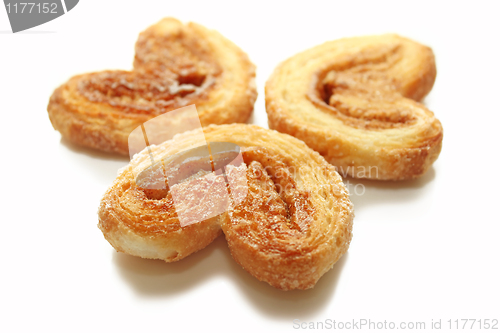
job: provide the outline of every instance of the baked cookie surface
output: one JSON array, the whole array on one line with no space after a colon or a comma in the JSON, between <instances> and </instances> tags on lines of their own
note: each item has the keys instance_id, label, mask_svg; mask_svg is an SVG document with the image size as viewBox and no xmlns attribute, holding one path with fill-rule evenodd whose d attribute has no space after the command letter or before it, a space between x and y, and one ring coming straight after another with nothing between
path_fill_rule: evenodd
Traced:
<instances>
[{"instance_id":1,"label":"baked cookie surface","mask_svg":"<svg viewBox=\"0 0 500 333\"><path fill-rule=\"evenodd\" d=\"M387 180L415 179L425 173L437 158L441 149L443 130L441 124L427 108L419 102L432 88L436 75L435 58L430 48L400 36L389 34L388 35L348 38L324 43L291 57L278 66L266 84L266 108L270 128L292 135L306 142L308 146L317 151L344 174L354 177Z\"/></svg>"},{"instance_id":2,"label":"baked cookie surface","mask_svg":"<svg viewBox=\"0 0 500 333\"><path fill-rule=\"evenodd\" d=\"M165 18L140 34L135 47L134 71L106 71L75 76L54 91L48 105L48 113L53 126L63 137L76 144L104 151L128 155L127 139L130 132L144 122L161 114L188 105L196 105L202 125L246 122L251 114L257 94L254 81L255 75L255 67L241 49L218 33L195 23L184 24L174 18Z\"/></svg>"},{"instance_id":3,"label":"baked cookie surface","mask_svg":"<svg viewBox=\"0 0 500 333\"><path fill-rule=\"evenodd\" d=\"M223 213L199 222L181 226L178 214L191 207L175 202L173 192L180 193L176 184L166 191L153 193L144 190L135 177L149 165L149 153L145 150L138 154L117 178L105 194L99 208L99 226L105 237L116 250L144 258L162 259L168 262L179 260L205 247L223 232L233 257L249 273L279 289L307 289L313 287L320 277L331 268L348 249L352 237L353 207L341 178L330 164L299 140L285 134L251 125L235 124L231 125L212 125L202 129L211 149L212 159L216 169L221 156L214 149L215 143L230 142L240 147L244 165L239 174L226 170L230 198ZM171 140L150 148L157 161L163 161L165 176L173 174L167 170L190 170L195 176L199 175L199 167L192 168L180 165L171 166L173 157L192 146L198 130L180 134ZM200 177L194 192L184 187L188 203L209 209L221 204L221 193L217 193L217 182L212 181L217 173L209 174L206 178ZM195 159L190 158L188 162L203 165Z\"/></svg>"}]
</instances>

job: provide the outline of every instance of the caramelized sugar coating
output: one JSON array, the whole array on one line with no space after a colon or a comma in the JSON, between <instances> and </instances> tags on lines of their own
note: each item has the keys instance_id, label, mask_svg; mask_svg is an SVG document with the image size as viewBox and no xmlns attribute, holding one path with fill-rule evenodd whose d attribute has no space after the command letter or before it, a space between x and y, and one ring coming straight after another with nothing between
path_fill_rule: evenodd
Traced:
<instances>
[{"instance_id":1,"label":"caramelized sugar coating","mask_svg":"<svg viewBox=\"0 0 500 333\"><path fill-rule=\"evenodd\" d=\"M396 35L383 35L366 37L349 38L325 43L291 57L278 66L266 84L266 107L270 127L301 139L344 173L354 177L387 180L399 180L419 177L427 171L440 154L443 132L441 124L427 108L419 102L432 88L436 74L434 55L430 48Z\"/></svg>"},{"instance_id":2,"label":"caramelized sugar coating","mask_svg":"<svg viewBox=\"0 0 500 333\"><path fill-rule=\"evenodd\" d=\"M62 136L74 143L108 152L128 155L127 138L132 130L146 121L163 113L188 105L196 104L202 125L246 122L250 115L257 95L254 82L255 68L244 52L217 32L194 23L183 24L172 18L165 18L140 34L135 47L134 71L106 71L75 76L55 90L49 101L48 110L49 116L54 128L61 132Z\"/></svg>"},{"instance_id":3,"label":"caramelized sugar coating","mask_svg":"<svg viewBox=\"0 0 500 333\"><path fill-rule=\"evenodd\" d=\"M228 209L224 213L199 223L181 227L179 222L170 191L165 192L162 197L149 197L136 183L133 174L139 174L148 164L148 154L144 151L136 156L132 162L118 177L103 197L99 210L99 227L112 246L119 251L146 258L162 259L168 262L179 260L205 247L223 231L233 257L244 269L257 278L283 290L312 288L318 280L348 249L352 236L353 207L341 178L331 165L302 142L285 134L251 125L235 124L205 127L204 132L207 142L231 142L240 145L246 169L244 174L247 191L240 191L231 186L231 193L246 193L238 200L233 194ZM186 132L152 149L157 159L167 160L171 156L188 148L195 132ZM196 196L213 197L213 188L200 186ZM238 173L228 172L227 176L230 180Z\"/></svg>"}]
</instances>

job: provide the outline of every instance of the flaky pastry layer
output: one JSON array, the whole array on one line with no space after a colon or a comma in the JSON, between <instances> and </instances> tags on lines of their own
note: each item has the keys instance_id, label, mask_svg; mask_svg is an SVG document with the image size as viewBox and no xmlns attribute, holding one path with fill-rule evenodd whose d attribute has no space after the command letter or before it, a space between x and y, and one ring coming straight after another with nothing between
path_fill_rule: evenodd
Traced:
<instances>
[{"instance_id":1,"label":"flaky pastry layer","mask_svg":"<svg viewBox=\"0 0 500 333\"><path fill-rule=\"evenodd\" d=\"M353 207L346 189L339 174L320 155L309 148L301 141L285 134L251 125L235 124L231 125L212 125L203 129L207 142L231 142L240 146L246 167L246 182L248 190L243 200L232 200L226 212L202 222L181 227L170 191L161 198L149 199L146 193L135 183L134 174L140 173L148 163L149 155L144 151L136 156L130 165L125 168L104 195L99 208L99 226L105 237L116 250L145 258L161 259L169 262L179 260L205 247L223 231L233 257L244 269L257 278L283 290L312 288L318 280L348 249L352 236ZM192 145L196 130L178 135L173 139L151 149L156 159L166 160L172 155L183 151Z\"/></svg>"},{"instance_id":2,"label":"flaky pastry layer","mask_svg":"<svg viewBox=\"0 0 500 333\"><path fill-rule=\"evenodd\" d=\"M48 105L48 113L53 126L63 137L76 144L109 152L128 155L127 138L132 130L148 120L161 114L188 105L195 104L197 108L202 125L246 122L251 114L257 94L254 81L255 75L255 68L243 51L216 31L210 30L196 23L184 24L173 18L165 18L140 34L135 47L134 71L106 71L75 76L54 91Z\"/></svg>"},{"instance_id":3,"label":"flaky pastry layer","mask_svg":"<svg viewBox=\"0 0 500 333\"><path fill-rule=\"evenodd\" d=\"M320 153L342 173L354 177L387 180L415 179L425 173L437 158L441 149L443 130L441 124L423 104L418 103L432 88L436 74L435 59L431 49L408 39L392 34L377 36L347 38L325 43L293 56L279 65L266 83L266 107L270 128L292 135L306 142L308 146Z\"/></svg>"}]
</instances>

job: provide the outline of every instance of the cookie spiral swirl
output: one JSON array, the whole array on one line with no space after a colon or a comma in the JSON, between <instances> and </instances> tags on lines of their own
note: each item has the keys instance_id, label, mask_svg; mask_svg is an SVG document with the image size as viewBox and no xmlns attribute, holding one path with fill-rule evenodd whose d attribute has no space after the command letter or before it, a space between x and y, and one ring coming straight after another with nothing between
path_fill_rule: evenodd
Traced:
<instances>
[{"instance_id":1,"label":"cookie spiral swirl","mask_svg":"<svg viewBox=\"0 0 500 333\"><path fill-rule=\"evenodd\" d=\"M140 34L135 46L134 71L107 71L77 75L55 90L48 103L48 113L53 127L71 142L99 150L128 155L127 138L132 130L148 120L166 112L188 105L196 104L200 119L202 125L246 122L251 114L257 94L254 81L255 75L255 67L241 49L218 33L195 23L184 24L173 18L165 18Z\"/></svg>"},{"instance_id":2,"label":"cookie spiral swirl","mask_svg":"<svg viewBox=\"0 0 500 333\"><path fill-rule=\"evenodd\" d=\"M308 146L317 151L344 174L354 177L387 180L415 179L425 173L437 158L441 149L443 130L441 124L427 108L419 102L432 88L436 74L435 59L431 49L406 38L390 35L349 38L325 43L293 56L279 65L266 83L266 107L270 128L292 135L306 142Z\"/></svg>"}]
</instances>

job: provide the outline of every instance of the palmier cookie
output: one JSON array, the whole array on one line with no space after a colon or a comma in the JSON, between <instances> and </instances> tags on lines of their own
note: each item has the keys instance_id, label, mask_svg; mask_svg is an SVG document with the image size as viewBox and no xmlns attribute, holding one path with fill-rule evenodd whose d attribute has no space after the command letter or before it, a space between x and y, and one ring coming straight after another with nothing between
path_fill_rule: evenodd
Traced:
<instances>
[{"instance_id":1,"label":"palmier cookie","mask_svg":"<svg viewBox=\"0 0 500 333\"><path fill-rule=\"evenodd\" d=\"M243 178L236 182L245 184L246 190L242 192L236 189L234 174L226 170L231 195L226 211L200 222L182 226L178 217L179 210L192 208L177 206L172 197L173 192L180 193L176 184L163 193L144 190L134 176L140 174L149 163L151 153L165 164L157 170L165 170L166 177L172 175L168 170L189 170L194 176L199 175L199 170L192 165L202 165L191 156L186 165L171 165L172 158L192 146L194 138L199 137L200 130L185 132L166 142L139 153L121 173L104 195L99 208L99 226L105 237L116 250L144 258L160 259L169 262L177 261L205 247L223 231L233 257L243 268L258 279L280 289L307 289L313 287L321 276L347 251L352 237L353 208L347 191L339 175L329 163L299 140L285 134L251 125L234 124L230 125L212 125L203 129L205 137L211 148L212 167L220 161L220 156L213 151L217 142L230 142L240 147L243 158ZM200 178L195 194L186 195L191 202L203 196L207 202L199 202L200 206L209 209L221 203L213 200L221 195L214 193L216 186L209 186L203 182L215 177ZM234 192L245 193L241 198L235 199Z\"/></svg>"},{"instance_id":2,"label":"palmier cookie","mask_svg":"<svg viewBox=\"0 0 500 333\"><path fill-rule=\"evenodd\" d=\"M435 59L431 49L408 39L392 34L377 36L349 38L328 42L293 56L279 65L266 83L266 107L270 128L292 135L304 141L307 145L321 154L343 174L354 177L387 180L399 180L416 178L425 173L437 158L441 149L443 130L441 124L427 108L419 102L432 88L436 74Z\"/></svg>"},{"instance_id":3,"label":"palmier cookie","mask_svg":"<svg viewBox=\"0 0 500 333\"><path fill-rule=\"evenodd\" d=\"M134 69L130 71L107 71L85 74L76 76L55 90L48 105L48 113L53 126L64 138L76 144L105 151L128 155L127 139L130 132L135 128L151 118L186 105L196 105L202 125L246 122L251 114L257 94L254 82L255 68L243 51L216 31L210 30L196 23L184 24L173 18L165 18L140 34L135 47Z\"/></svg>"}]
</instances>

